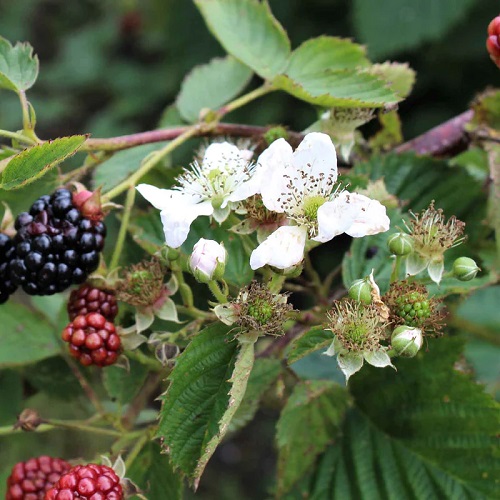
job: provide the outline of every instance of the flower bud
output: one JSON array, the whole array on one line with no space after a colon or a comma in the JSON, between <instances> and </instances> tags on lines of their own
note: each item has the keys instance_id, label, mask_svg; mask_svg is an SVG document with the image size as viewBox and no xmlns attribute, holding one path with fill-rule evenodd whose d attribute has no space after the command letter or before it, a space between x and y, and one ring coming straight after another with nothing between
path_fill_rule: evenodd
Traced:
<instances>
[{"instance_id":1,"label":"flower bud","mask_svg":"<svg viewBox=\"0 0 500 500\"><path fill-rule=\"evenodd\" d=\"M405 233L400 232L391 235L388 239L387 243L389 250L393 255L402 256L410 254L413 250L413 243L412 239L409 235Z\"/></svg>"},{"instance_id":2,"label":"flower bud","mask_svg":"<svg viewBox=\"0 0 500 500\"><path fill-rule=\"evenodd\" d=\"M466 257L460 257L455 260L453 264L453 273L456 278L461 281L469 281L475 278L477 274L480 270L476 263L473 259Z\"/></svg>"},{"instance_id":3,"label":"flower bud","mask_svg":"<svg viewBox=\"0 0 500 500\"><path fill-rule=\"evenodd\" d=\"M348 291L349 297L357 301L367 305L372 303L372 288L369 282L365 279L359 279L354 281Z\"/></svg>"},{"instance_id":4,"label":"flower bud","mask_svg":"<svg viewBox=\"0 0 500 500\"><path fill-rule=\"evenodd\" d=\"M414 357L418 352L422 346L423 340L422 330L418 328L403 325L396 328L393 332L391 338L391 346L396 352L398 356L407 357Z\"/></svg>"},{"instance_id":5,"label":"flower bud","mask_svg":"<svg viewBox=\"0 0 500 500\"><path fill-rule=\"evenodd\" d=\"M221 279L223 277L225 269L225 264L227 257L227 252L222 244L220 244L213 240L209 240L202 238L195 244L189 263L192 272L197 281L204 283L208 283L209 281Z\"/></svg>"}]
</instances>

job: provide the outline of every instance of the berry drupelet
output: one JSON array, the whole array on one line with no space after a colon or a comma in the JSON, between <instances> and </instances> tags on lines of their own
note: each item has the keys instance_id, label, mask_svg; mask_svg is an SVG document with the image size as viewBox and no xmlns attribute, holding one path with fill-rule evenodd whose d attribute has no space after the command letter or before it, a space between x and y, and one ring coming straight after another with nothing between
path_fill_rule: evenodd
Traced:
<instances>
[{"instance_id":1,"label":"berry drupelet","mask_svg":"<svg viewBox=\"0 0 500 500\"><path fill-rule=\"evenodd\" d=\"M13 468L11 474L7 480L7 485L6 500L43 500L48 490L60 479L61 475L69 471L72 466L63 460L46 456L41 456L36 458L32 458L24 462L17 463Z\"/></svg>"},{"instance_id":2,"label":"berry drupelet","mask_svg":"<svg viewBox=\"0 0 500 500\"><path fill-rule=\"evenodd\" d=\"M58 189L50 196L46 195L39 198L31 207L30 211L19 214L15 222L16 235L13 240L15 250L10 262L10 278L15 285L21 286L25 292L31 295L49 295L63 291L71 285L83 283L89 274L99 266L99 254L103 248L106 229L101 220L94 220L84 217L74 201L74 197L68 189Z\"/></svg>"},{"instance_id":3,"label":"berry drupelet","mask_svg":"<svg viewBox=\"0 0 500 500\"><path fill-rule=\"evenodd\" d=\"M13 283L10 277L10 262L15 252L15 248L11 238L7 235L3 233L0 233L0 304L3 304L16 289L17 285Z\"/></svg>"},{"instance_id":4,"label":"berry drupelet","mask_svg":"<svg viewBox=\"0 0 500 500\"><path fill-rule=\"evenodd\" d=\"M61 477L47 493L45 497L46 500L71 500L75 499L88 500L122 500L124 496L122 487L119 478L113 470L109 467L104 465L89 464L87 465L79 465L74 467Z\"/></svg>"},{"instance_id":5,"label":"berry drupelet","mask_svg":"<svg viewBox=\"0 0 500 500\"><path fill-rule=\"evenodd\" d=\"M92 312L85 315L76 316L72 322L63 330L62 339L70 344L69 346L70 354L79 360L82 365L89 366L93 364L101 367L108 366L115 363L120 353L121 347L121 339L116 333L115 325L107 320L104 316L96 312Z\"/></svg>"}]
</instances>

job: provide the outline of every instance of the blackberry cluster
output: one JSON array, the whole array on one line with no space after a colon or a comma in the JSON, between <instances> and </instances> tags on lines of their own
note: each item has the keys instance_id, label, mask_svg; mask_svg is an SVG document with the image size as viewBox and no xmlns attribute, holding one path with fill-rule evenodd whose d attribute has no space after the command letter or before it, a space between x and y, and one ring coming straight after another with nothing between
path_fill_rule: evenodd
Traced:
<instances>
[{"instance_id":1,"label":"blackberry cluster","mask_svg":"<svg viewBox=\"0 0 500 500\"><path fill-rule=\"evenodd\" d=\"M46 493L60 478L65 473L71 469L71 465L62 459L45 456L41 456L17 463L13 468L11 473L7 480L6 500L44 500Z\"/></svg>"},{"instance_id":2,"label":"blackberry cluster","mask_svg":"<svg viewBox=\"0 0 500 500\"><path fill-rule=\"evenodd\" d=\"M58 189L51 196L47 195L40 197L31 207L30 211L19 214L15 222L17 233L13 240L14 249L10 262L10 279L14 285L21 286L25 292L31 295L49 295L63 291L71 285L83 283L89 274L99 267L99 252L103 249L106 232L105 225L100 221L94 221L83 217L74 204L71 192L66 189Z\"/></svg>"},{"instance_id":3,"label":"blackberry cluster","mask_svg":"<svg viewBox=\"0 0 500 500\"><path fill-rule=\"evenodd\" d=\"M82 365L89 366L93 364L100 367L108 366L115 363L121 351L121 339L116 333L116 329L113 323L107 321L103 315L96 312L92 312L85 315L79 315L63 330L62 339L69 343L69 350L71 355L79 360Z\"/></svg>"},{"instance_id":4,"label":"blackberry cluster","mask_svg":"<svg viewBox=\"0 0 500 500\"><path fill-rule=\"evenodd\" d=\"M90 464L75 466L62 476L47 493L45 497L46 500L71 500L75 499L86 500L122 500L124 496L123 489L118 476L110 467L103 465Z\"/></svg>"},{"instance_id":5,"label":"blackberry cluster","mask_svg":"<svg viewBox=\"0 0 500 500\"><path fill-rule=\"evenodd\" d=\"M104 316L108 321L113 322L118 312L117 300L113 291L97 288L85 283L79 288L71 292L67 307L69 317L72 322L78 315L85 315L91 312L97 312Z\"/></svg>"},{"instance_id":6,"label":"blackberry cluster","mask_svg":"<svg viewBox=\"0 0 500 500\"><path fill-rule=\"evenodd\" d=\"M15 251L15 249L11 238L7 235L3 233L0 233L0 304L6 302L10 295L17 289L17 285L13 283L10 277L10 262Z\"/></svg>"}]
</instances>

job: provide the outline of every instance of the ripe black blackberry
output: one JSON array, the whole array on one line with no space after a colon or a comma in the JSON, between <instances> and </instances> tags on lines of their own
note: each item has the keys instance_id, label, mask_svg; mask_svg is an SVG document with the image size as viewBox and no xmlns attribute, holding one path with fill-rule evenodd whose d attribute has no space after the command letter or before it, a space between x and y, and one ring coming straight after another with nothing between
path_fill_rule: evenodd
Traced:
<instances>
[{"instance_id":1,"label":"ripe black blackberry","mask_svg":"<svg viewBox=\"0 0 500 500\"><path fill-rule=\"evenodd\" d=\"M14 250L10 263L10 278L15 285L21 286L25 292L31 295L49 295L63 291L71 285L83 283L89 274L98 268L100 252L103 248L106 229L102 221L85 218L74 202L72 194L68 189L58 189L50 196L46 195L39 198L31 207L29 212L20 213L15 222L17 233L13 240Z\"/></svg>"},{"instance_id":2,"label":"ripe black blackberry","mask_svg":"<svg viewBox=\"0 0 500 500\"><path fill-rule=\"evenodd\" d=\"M16 290L17 286L12 281L9 276L10 262L15 251L12 240L9 236L3 233L0 233L0 304L6 302L10 295Z\"/></svg>"}]
</instances>

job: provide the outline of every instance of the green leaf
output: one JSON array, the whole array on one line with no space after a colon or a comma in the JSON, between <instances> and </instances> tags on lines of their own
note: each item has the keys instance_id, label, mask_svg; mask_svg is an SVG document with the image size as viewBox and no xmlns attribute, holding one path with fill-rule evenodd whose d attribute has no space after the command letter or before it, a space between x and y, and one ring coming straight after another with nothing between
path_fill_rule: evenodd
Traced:
<instances>
[{"instance_id":1,"label":"green leaf","mask_svg":"<svg viewBox=\"0 0 500 500\"><path fill-rule=\"evenodd\" d=\"M316 326L305 332L299 337L292 342L287 361L290 364L294 363L305 356L320 349L329 347L333 340L333 334L331 331L327 330L320 326Z\"/></svg>"},{"instance_id":2,"label":"green leaf","mask_svg":"<svg viewBox=\"0 0 500 500\"><path fill-rule=\"evenodd\" d=\"M158 251L161 247L165 245L165 237L160 217L158 211L150 211L132 217L128 229L130 235L139 246L152 255Z\"/></svg>"},{"instance_id":3,"label":"green leaf","mask_svg":"<svg viewBox=\"0 0 500 500\"><path fill-rule=\"evenodd\" d=\"M169 378L171 383L163 398L158 433L170 455L173 465L178 468L196 485L208 460L225 433L232 416L240 403L244 393L253 362L253 343L245 344L240 348L229 328L218 323L206 328L197 335L178 359L175 367Z\"/></svg>"},{"instance_id":4,"label":"green leaf","mask_svg":"<svg viewBox=\"0 0 500 500\"><path fill-rule=\"evenodd\" d=\"M216 37L226 51L254 70L257 74L266 79L270 79L279 74L285 69L290 52L290 43L284 29L272 15L267 1L260 2L256 0L194 0L212 34Z\"/></svg>"},{"instance_id":5,"label":"green leaf","mask_svg":"<svg viewBox=\"0 0 500 500\"><path fill-rule=\"evenodd\" d=\"M246 391L243 399L239 407L231 420L229 431L234 432L242 428L250 422L253 418L258 409L259 403L263 395L272 385L278 377L282 369L280 359L260 358L255 361L254 366L249 378Z\"/></svg>"},{"instance_id":6,"label":"green leaf","mask_svg":"<svg viewBox=\"0 0 500 500\"><path fill-rule=\"evenodd\" d=\"M462 348L460 339L441 338L429 343L428 351L408 360L398 359L398 372L365 367L352 381L350 386L357 409L349 413L345 421L342 440L328 450L319 463L316 475L302 487L302 494L315 499L402 498L425 498L430 500L498 498L500 492L496 472L500 464L495 448L500 420L498 406L471 377L453 368Z\"/></svg>"},{"instance_id":7,"label":"green leaf","mask_svg":"<svg viewBox=\"0 0 500 500\"><path fill-rule=\"evenodd\" d=\"M197 122L200 118L200 112L204 109L216 110L221 106L236 97L245 87L249 82L252 76L252 72L250 68L229 55L228 57L212 59L209 63L195 67L186 77L183 82L176 103L178 109L182 117L189 122Z\"/></svg>"},{"instance_id":8,"label":"green leaf","mask_svg":"<svg viewBox=\"0 0 500 500\"><path fill-rule=\"evenodd\" d=\"M20 188L34 181L45 174L49 170L77 152L87 138L83 135L74 135L76 136L65 137L42 143L42 144L31 147L12 157L3 171L0 188L7 190L16 189Z\"/></svg>"},{"instance_id":9,"label":"green leaf","mask_svg":"<svg viewBox=\"0 0 500 500\"><path fill-rule=\"evenodd\" d=\"M493 287L484 288L475 292L465 299L459 306L455 313L460 324L467 330L466 324L475 325L487 330L490 330L492 334L497 334L500 330L500 315L498 310L500 302L500 286L491 286Z\"/></svg>"},{"instance_id":10,"label":"green leaf","mask_svg":"<svg viewBox=\"0 0 500 500\"><path fill-rule=\"evenodd\" d=\"M55 355L59 353L59 348L52 326L42 317L21 304L9 303L0 307L0 323L2 327L0 333L0 368L18 366L35 362Z\"/></svg>"},{"instance_id":11,"label":"green leaf","mask_svg":"<svg viewBox=\"0 0 500 500\"><path fill-rule=\"evenodd\" d=\"M0 426L11 424L15 422L17 415L22 411L23 397L23 382L21 376L16 371L10 370L2 370L0 373L0 400L2 403L0 406Z\"/></svg>"},{"instance_id":12,"label":"green leaf","mask_svg":"<svg viewBox=\"0 0 500 500\"><path fill-rule=\"evenodd\" d=\"M39 67L39 61L37 55L33 56L33 48L27 43L17 43L14 47L6 38L0 37L0 87L17 92L24 91L30 88L37 79Z\"/></svg>"},{"instance_id":13,"label":"green leaf","mask_svg":"<svg viewBox=\"0 0 500 500\"><path fill-rule=\"evenodd\" d=\"M345 389L331 381L307 381L298 383L295 387L282 412L277 425L278 463L278 475L277 496L280 497L294 485L307 471L314 463L318 455L325 451L328 445L332 443L338 434L341 421L347 408L349 398Z\"/></svg>"},{"instance_id":14,"label":"green leaf","mask_svg":"<svg viewBox=\"0 0 500 500\"><path fill-rule=\"evenodd\" d=\"M391 89L395 91L400 97L407 97L410 93L415 83L416 75L415 71L406 63L386 62L382 64L374 64L366 71L373 75L381 77L384 80L389 84Z\"/></svg>"},{"instance_id":15,"label":"green leaf","mask_svg":"<svg viewBox=\"0 0 500 500\"><path fill-rule=\"evenodd\" d=\"M104 192L108 191L120 183L139 168L143 160L150 154L160 149L165 146L168 142L157 142L159 143L146 144L114 153L109 159L101 163L95 170L93 181L94 187L103 187Z\"/></svg>"},{"instance_id":16,"label":"green leaf","mask_svg":"<svg viewBox=\"0 0 500 500\"><path fill-rule=\"evenodd\" d=\"M183 496L183 485L182 480L179 475L175 474L171 466L167 455L163 454L160 446L154 442L149 442L144 447L139 454L133 461L127 470L127 476L144 491L148 500L182 500Z\"/></svg>"},{"instance_id":17,"label":"green leaf","mask_svg":"<svg viewBox=\"0 0 500 500\"><path fill-rule=\"evenodd\" d=\"M295 79L285 75L279 75L272 81L277 87L306 102L325 107L381 107L387 104L396 103L402 99L389 88L386 82L375 76L359 70L345 69L334 71L329 70L311 74L305 74Z\"/></svg>"},{"instance_id":18,"label":"green leaf","mask_svg":"<svg viewBox=\"0 0 500 500\"><path fill-rule=\"evenodd\" d=\"M363 46L356 44L349 40L334 37L323 36L312 39L306 41L293 51L290 57L289 63L284 73L294 80L299 80L304 77L327 71L359 68L368 66L369 62L366 56L366 51Z\"/></svg>"},{"instance_id":19,"label":"green leaf","mask_svg":"<svg viewBox=\"0 0 500 500\"><path fill-rule=\"evenodd\" d=\"M464 18L469 8L474 4L474 0L442 0L438 2L431 0L421 0L417 2L410 0L382 0L375 2L368 0L354 0L354 21L356 29L362 41L368 45L370 53L373 57L380 58L419 46L422 42L436 40L440 37L459 21Z\"/></svg>"},{"instance_id":20,"label":"green leaf","mask_svg":"<svg viewBox=\"0 0 500 500\"><path fill-rule=\"evenodd\" d=\"M108 367L104 372L103 377L104 385L111 399L118 402L118 404L123 405L131 401L138 392L146 379L148 372L147 368L142 364L134 360L130 360L130 369L126 371L122 368L115 366Z\"/></svg>"}]
</instances>

